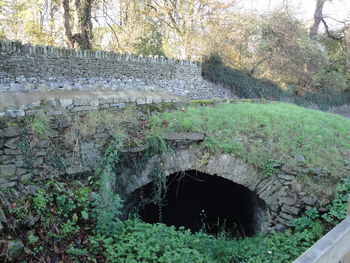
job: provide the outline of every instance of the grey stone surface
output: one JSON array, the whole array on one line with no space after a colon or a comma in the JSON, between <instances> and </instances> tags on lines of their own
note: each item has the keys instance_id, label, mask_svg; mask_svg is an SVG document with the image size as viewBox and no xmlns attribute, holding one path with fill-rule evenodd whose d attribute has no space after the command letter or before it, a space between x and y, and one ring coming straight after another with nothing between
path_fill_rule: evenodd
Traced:
<instances>
[{"instance_id":1,"label":"grey stone surface","mask_svg":"<svg viewBox=\"0 0 350 263\"><path fill-rule=\"evenodd\" d=\"M300 209L293 206L287 205L284 204L282 207L282 211L290 214L297 215L298 215L298 214L300 210Z\"/></svg>"},{"instance_id":2,"label":"grey stone surface","mask_svg":"<svg viewBox=\"0 0 350 263\"><path fill-rule=\"evenodd\" d=\"M283 198L281 201L281 203L292 206L296 204L296 200L295 200L291 198L285 197L287 198Z\"/></svg>"},{"instance_id":3,"label":"grey stone surface","mask_svg":"<svg viewBox=\"0 0 350 263\"><path fill-rule=\"evenodd\" d=\"M294 216L283 212L279 214L280 217L284 219L289 221L293 219L294 217Z\"/></svg>"},{"instance_id":4,"label":"grey stone surface","mask_svg":"<svg viewBox=\"0 0 350 263\"><path fill-rule=\"evenodd\" d=\"M11 126L4 129L4 136L7 137L15 137L19 135L20 135L21 131L20 127L16 126Z\"/></svg>"},{"instance_id":5,"label":"grey stone surface","mask_svg":"<svg viewBox=\"0 0 350 263\"><path fill-rule=\"evenodd\" d=\"M64 50L48 47L34 47L26 48L21 44L9 42L3 45L0 39L0 61L4 61L0 78L0 92L23 92L57 90L87 90L98 87L109 90L131 89L148 91L161 90L194 99L200 99L231 98L235 97L231 90L219 85L214 84L202 79L201 74L201 66L198 62L185 61L163 58L140 57L133 55L128 56L102 51L92 51L86 56L81 56L74 50L70 50L67 56ZM151 96L146 96L145 98L136 100L137 104L154 103L160 100ZM98 106L98 101L88 104L82 100L77 100L73 103L78 106ZM6 113L13 117L24 116L24 110L11 110ZM69 108L73 101L60 102L64 108ZM36 107L35 103L29 105L25 110L30 110ZM170 98L163 101L172 101ZM101 57L102 53L107 55ZM11 48L16 45L16 49Z\"/></svg>"},{"instance_id":6,"label":"grey stone surface","mask_svg":"<svg viewBox=\"0 0 350 263\"><path fill-rule=\"evenodd\" d=\"M291 181L295 179L295 176L288 174L279 174L276 176L280 179L286 180L287 181Z\"/></svg>"},{"instance_id":7,"label":"grey stone surface","mask_svg":"<svg viewBox=\"0 0 350 263\"><path fill-rule=\"evenodd\" d=\"M310 206L314 206L316 204L317 200L313 198L309 197L303 197L302 200L306 206L307 205Z\"/></svg>"},{"instance_id":8,"label":"grey stone surface","mask_svg":"<svg viewBox=\"0 0 350 263\"><path fill-rule=\"evenodd\" d=\"M20 138L18 137L14 137L16 138L12 138L6 141L4 145L6 147L13 150L17 149L17 143L18 145Z\"/></svg>"},{"instance_id":9,"label":"grey stone surface","mask_svg":"<svg viewBox=\"0 0 350 263\"><path fill-rule=\"evenodd\" d=\"M297 154L299 155L297 155L294 157L296 161L301 162L305 162L306 160L305 156L303 155Z\"/></svg>"},{"instance_id":10,"label":"grey stone surface","mask_svg":"<svg viewBox=\"0 0 350 263\"><path fill-rule=\"evenodd\" d=\"M0 165L0 176L6 176L6 177L10 176L14 176L16 173L16 166L11 164L6 164L8 165Z\"/></svg>"}]
</instances>

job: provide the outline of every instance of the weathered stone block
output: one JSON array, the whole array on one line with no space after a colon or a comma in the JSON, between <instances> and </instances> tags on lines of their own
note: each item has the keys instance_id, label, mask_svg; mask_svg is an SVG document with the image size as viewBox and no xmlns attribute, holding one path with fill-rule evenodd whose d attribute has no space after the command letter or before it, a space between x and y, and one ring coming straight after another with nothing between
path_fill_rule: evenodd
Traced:
<instances>
[{"instance_id":1,"label":"weathered stone block","mask_svg":"<svg viewBox=\"0 0 350 263\"><path fill-rule=\"evenodd\" d=\"M79 106L89 106L91 101L91 99L87 98L74 98L73 103L74 105Z\"/></svg>"},{"instance_id":2,"label":"weathered stone block","mask_svg":"<svg viewBox=\"0 0 350 263\"><path fill-rule=\"evenodd\" d=\"M290 181L295 179L295 176L291 175L283 174L278 174L277 176L278 178L283 180Z\"/></svg>"},{"instance_id":3,"label":"weathered stone block","mask_svg":"<svg viewBox=\"0 0 350 263\"><path fill-rule=\"evenodd\" d=\"M150 104L153 103L153 97L151 96L146 96L146 104Z\"/></svg>"},{"instance_id":4,"label":"weathered stone block","mask_svg":"<svg viewBox=\"0 0 350 263\"><path fill-rule=\"evenodd\" d=\"M8 165L0 165L0 176L4 176L8 177L13 176L16 174L16 166L11 164L6 164Z\"/></svg>"},{"instance_id":5,"label":"weathered stone block","mask_svg":"<svg viewBox=\"0 0 350 263\"><path fill-rule=\"evenodd\" d=\"M277 222L284 225L289 227L290 225L289 220L284 219L280 217L278 217L277 220Z\"/></svg>"},{"instance_id":6,"label":"weathered stone block","mask_svg":"<svg viewBox=\"0 0 350 263\"><path fill-rule=\"evenodd\" d=\"M15 137L13 138L12 138L6 141L4 145L6 147L13 150L17 149L20 138L19 137Z\"/></svg>"},{"instance_id":7,"label":"weathered stone block","mask_svg":"<svg viewBox=\"0 0 350 263\"><path fill-rule=\"evenodd\" d=\"M281 199L280 203L292 206L296 204L296 201L294 199L286 197L286 198Z\"/></svg>"},{"instance_id":8,"label":"weathered stone block","mask_svg":"<svg viewBox=\"0 0 350 263\"><path fill-rule=\"evenodd\" d=\"M283 232L288 229L288 227L282 224L276 224L276 227L275 225L274 229L279 232Z\"/></svg>"},{"instance_id":9,"label":"weathered stone block","mask_svg":"<svg viewBox=\"0 0 350 263\"><path fill-rule=\"evenodd\" d=\"M61 106L61 107L66 108L70 105L74 104L73 103L73 99L65 98L67 99L60 99L59 102Z\"/></svg>"},{"instance_id":10,"label":"weathered stone block","mask_svg":"<svg viewBox=\"0 0 350 263\"><path fill-rule=\"evenodd\" d=\"M1 164L5 164L14 163L15 162L15 158L12 156L2 154L1 156L0 154L0 162Z\"/></svg>"},{"instance_id":11,"label":"weathered stone block","mask_svg":"<svg viewBox=\"0 0 350 263\"><path fill-rule=\"evenodd\" d=\"M26 116L25 115L25 111L23 110L6 110L6 115L7 115L13 118L20 117Z\"/></svg>"},{"instance_id":12,"label":"weathered stone block","mask_svg":"<svg viewBox=\"0 0 350 263\"><path fill-rule=\"evenodd\" d=\"M111 106L108 104L103 104L99 106L99 109L107 109Z\"/></svg>"},{"instance_id":13,"label":"weathered stone block","mask_svg":"<svg viewBox=\"0 0 350 263\"><path fill-rule=\"evenodd\" d=\"M40 112L40 110L26 110L25 113L26 116L34 116Z\"/></svg>"},{"instance_id":14,"label":"weathered stone block","mask_svg":"<svg viewBox=\"0 0 350 263\"><path fill-rule=\"evenodd\" d=\"M61 115L64 113L60 110L51 110L47 112L47 115L52 116Z\"/></svg>"},{"instance_id":15,"label":"weathered stone block","mask_svg":"<svg viewBox=\"0 0 350 263\"><path fill-rule=\"evenodd\" d=\"M16 174L17 176L21 176L27 173L27 169L21 168L17 168L16 170Z\"/></svg>"},{"instance_id":16,"label":"weathered stone block","mask_svg":"<svg viewBox=\"0 0 350 263\"><path fill-rule=\"evenodd\" d=\"M313 198L307 197L303 197L302 200L306 206L307 205L310 206L314 206L316 204L317 200Z\"/></svg>"},{"instance_id":17,"label":"weathered stone block","mask_svg":"<svg viewBox=\"0 0 350 263\"><path fill-rule=\"evenodd\" d=\"M145 98L139 98L136 100L136 104L141 105L145 104L146 102Z\"/></svg>"},{"instance_id":18,"label":"weathered stone block","mask_svg":"<svg viewBox=\"0 0 350 263\"><path fill-rule=\"evenodd\" d=\"M73 112L86 111L98 110L98 107L96 106L76 106L78 107L74 107L72 110Z\"/></svg>"},{"instance_id":19,"label":"weathered stone block","mask_svg":"<svg viewBox=\"0 0 350 263\"><path fill-rule=\"evenodd\" d=\"M282 211L290 214L298 215L299 211L300 211L300 209L292 206L287 205L283 205L282 207Z\"/></svg>"},{"instance_id":20,"label":"weathered stone block","mask_svg":"<svg viewBox=\"0 0 350 263\"><path fill-rule=\"evenodd\" d=\"M19 155L21 153L20 150L14 150L5 148L4 150L4 154L7 155Z\"/></svg>"},{"instance_id":21,"label":"weathered stone block","mask_svg":"<svg viewBox=\"0 0 350 263\"><path fill-rule=\"evenodd\" d=\"M7 137L15 137L20 135L21 134L21 130L20 127L16 126L10 126L12 127L8 127L4 129L4 136Z\"/></svg>"},{"instance_id":22,"label":"weathered stone block","mask_svg":"<svg viewBox=\"0 0 350 263\"><path fill-rule=\"evenodd\" d=\"M282 212L281 212L279 216L284 219L288 220L289 221L295 218L293 217L295 216Z\"/></svg>"}]
</instances>

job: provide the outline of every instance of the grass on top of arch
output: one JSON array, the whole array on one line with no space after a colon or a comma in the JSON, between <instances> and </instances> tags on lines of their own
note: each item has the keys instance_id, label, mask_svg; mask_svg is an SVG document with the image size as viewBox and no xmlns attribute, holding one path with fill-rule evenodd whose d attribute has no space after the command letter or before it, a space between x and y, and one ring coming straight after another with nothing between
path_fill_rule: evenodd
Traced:
<instances>
[{"instance_id":1,"label":"grass on top of arch","mask_svg":"<svg viewBox=\"0 0 350 263\"><path fill-rule=\"evenodd\" d=\"M290 167L300 167L305 175L317 168L321 168L327 173L337 178L347 176L350 168L350 120L337 115L303 108L295 105L283 103L259 104L253 104L249 103L237 104L222 103L217 105L197 106L189 106L182 109L154 114L149 119L151 131L156 133L172 131L185 132L202 132L206 134L204 143L206 148L214 152L225 152L235 154L250 163L264 169L269 162L279 161ZM294 158L299 155L305 156L305 162L302 157Z\"/></svg>"}]
</instances>

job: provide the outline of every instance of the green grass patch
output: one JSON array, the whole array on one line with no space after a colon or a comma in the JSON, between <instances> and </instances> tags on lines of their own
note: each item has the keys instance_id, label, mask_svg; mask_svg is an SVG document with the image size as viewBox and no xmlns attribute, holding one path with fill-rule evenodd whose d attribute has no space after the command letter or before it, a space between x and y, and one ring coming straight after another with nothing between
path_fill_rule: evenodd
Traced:
<instances>
[{"instance_id":1,"label":"green grass patch","mask_svg":"<svg viewBox=\"0 0 350 263\"><path fill-rule=\"evenodd\" d=\"M316 168L322 168L324 173L339 178L347 176L350 168L350 121L340 116L304 108L290 104L281 103L263 104L257 104L247 103L239 104L221 103L223 104L202 106L194 105L178 110L154 114L150 118L151 133L159 134L163 132L175 131L182 132L202 132L206 134L204 144L207 149L213 152L220 152L231 153L264 170L272 162L278 162L288 167L297 168L304 174L311 174ZM304 156L305 160L301 160L300 156Z\"/></svg>"}]
</instances>

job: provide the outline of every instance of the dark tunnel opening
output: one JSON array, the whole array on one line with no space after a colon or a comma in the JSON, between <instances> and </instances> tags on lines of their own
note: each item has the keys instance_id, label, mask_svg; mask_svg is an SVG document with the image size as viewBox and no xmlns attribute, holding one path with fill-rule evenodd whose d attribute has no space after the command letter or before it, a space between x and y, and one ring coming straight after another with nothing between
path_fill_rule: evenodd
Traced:
<instances>
[{"instance_id":1,"label":"dark tunnel opening","mask_svg":"<svg viewBox=\"0 0 350 263\"><path fill-rule=\"evenodd\" d=\"M259 198L254 192L243 186L221 177L205 174L193 170L174 174L167 177L166 181L167 189L164 196L161 207L157 204L153 202L145 202L145 200L151 200L154 196L154 183L152 182L137 190L138 194L138 212L142 220L149 223L161 222L170 226L172 225L178 227L182 226L189 229L193 232L204 231L210 234L217 234L223 231L230 236L251 236L259 232L263 231L267 221L265 202Z\"/></svg>"}]
</instances>

